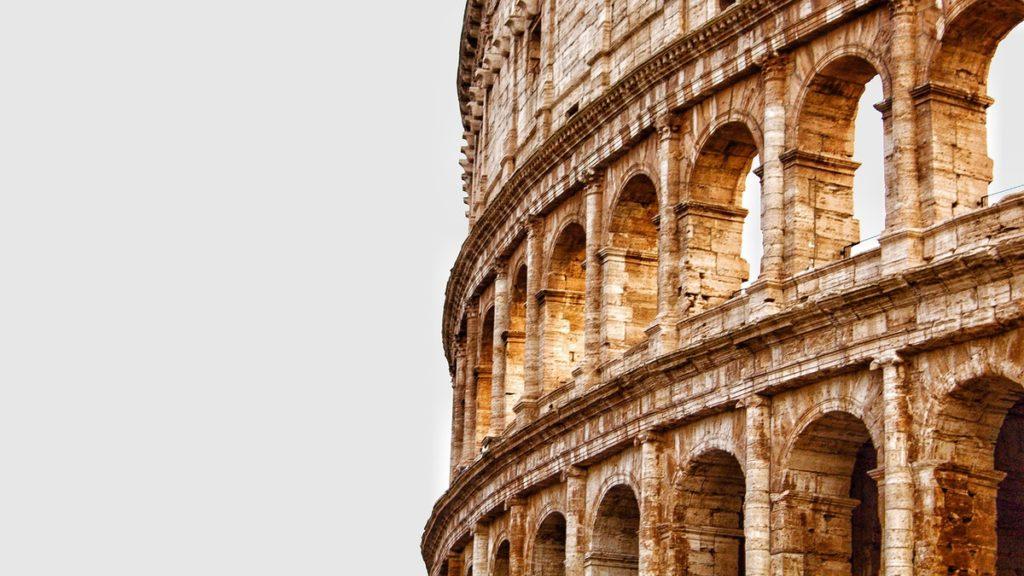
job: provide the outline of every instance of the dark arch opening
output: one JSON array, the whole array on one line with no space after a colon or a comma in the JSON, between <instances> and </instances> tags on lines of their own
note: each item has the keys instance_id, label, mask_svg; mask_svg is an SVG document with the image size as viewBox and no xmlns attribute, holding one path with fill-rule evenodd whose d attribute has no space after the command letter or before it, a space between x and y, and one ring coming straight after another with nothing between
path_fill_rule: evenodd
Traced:
<instances>
[{"instance_id":1,"label":"dark arch opening","mask_svg":"<svg viewBox=\"0 0 1024 576\"><path fill-rule=\"evenodd\" d=\"M658 230L655 223L658 216L658 199L654 183L646 175L636 175L628 181L619 195L609 222L609 245L602 253L603 278L606 288L603 302L605 345L612 352L621 352L646 340L646 331L656 319L658 292Z\"/></svg>"},{"instance_id":2,"label":"dark arch opening","mask_svg":"<svg viewBox=\"0 0 1024 576\"><path fill-rule=\"evenodd\" d=\"M544 376L543 385L545 393L551 391L572 379L572 372L583 360L584 301L585 295L585 272L584 268L586 239L584 229L574 222L565 228L556 241L549 263L545 290L541 293L542 335L542 363Z\"/></svg>"},{"instance_id":3,"label":"dark arch opening","mask_svg":"<svg viewBox=\"0 0 1024 576\"><path fill-rule=\"evenodd\" d=\"M492 570L493 576L509 576L510 568L510 544L508 540L505 540L498 546L495 557L493 571Z\"/></svg>"},{"instance_id":4,"label":"dark arch opening","mask_svg":"<svg viewBox=\"0 0 1024 576\"><path fill-rule=\"evenodd\" d=\"M674 549L684 552L681 556L688 574L712 574L716 576L740 576L745 574L745 548L743 511L745 490L745 478L739 463L733 455L721 450L710 450L693 459L684 472L682 484L677 487L678 493L673 515L673 528L685 541L674 542Z\"/></svg>"},{"instance_id":5,"label":"dark arch opening","mask_svg":"<svg viewBox=\"0 0 1024 576\"><path fill-rule=\"evenodd\" d=\"M598 509L591 541L591 552L588 557L590 570L595 574L614 574L618 576L636 576L638 572L639 558L639 531L640 511L638 502L632 488L620 484L607 492Z\"/></svg>"},{"instance_id":6,"label":"dark arch opening","mask_svg":"<svg viewBox=\"0 0 1024 576\"><path fill-rule=\"evenodd\" d=\"M995 449L995 469L1007 475L999 484L997 495L997 576L1019 576L1024 574L1024 506L1024 400L1019 400L1008 412L1000 430Z\"/></svg>"},{"instance_id":7,"label":"dark arch opening","mask_svg":"<svg viewBox=\"0 0 1024 576\"><path fill-rule=\"evenodd\" d=\"M861 420L845 412L831 412L819 418L802 432L793 446L784 472L785 496L781 505L785 518L779 529L794 532L791 536L803 545L805 574L819 574L833 572L839 567L845 572L858 576L876 576L880 573L881 545L881 522L877 484L874 476L877 465L877 452L866 427Z\"/></svg>"},{"instance_id":8,"label":"dark arch opening","mask_svg":"<svg viewBox=\"0 0 1024 576\"><path fill-rule=\"evenodd\" d=\"M544 520L538 530L535 542L533 556L533 565L531 576L565 576L566 544L566 522L564 516L558 513L551 513Z\"/></svg>"}]
</instances>

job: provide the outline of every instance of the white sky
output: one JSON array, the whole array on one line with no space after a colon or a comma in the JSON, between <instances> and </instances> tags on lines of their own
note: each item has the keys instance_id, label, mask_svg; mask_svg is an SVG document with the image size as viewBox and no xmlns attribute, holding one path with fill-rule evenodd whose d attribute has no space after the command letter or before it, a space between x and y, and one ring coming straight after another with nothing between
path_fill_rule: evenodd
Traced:
<instances>
[{"instance_id":1,"label":"white sky","mask_svg":"<svg viewBox=\"0 0 1024 576\"><path fill-rule=\"evenodd\" d=\"M439 330L444 283L465 232L458 162L461 135L454 86L463 1L401 2L186 0L172 2L38 0L8 4L0 25L0 406L0 573L18 576L84 574L109 576L423 574L418 548L422 526L447 480L450 390ZM1024 122L999 108L996 144L1012 145ZM1024 182L1024 167L1007 174L996 148L998 185ZM1018 82L1003 52L1001 76ZM1014 91L997 81L994 96Z\"/></svg>"}]
</instances>

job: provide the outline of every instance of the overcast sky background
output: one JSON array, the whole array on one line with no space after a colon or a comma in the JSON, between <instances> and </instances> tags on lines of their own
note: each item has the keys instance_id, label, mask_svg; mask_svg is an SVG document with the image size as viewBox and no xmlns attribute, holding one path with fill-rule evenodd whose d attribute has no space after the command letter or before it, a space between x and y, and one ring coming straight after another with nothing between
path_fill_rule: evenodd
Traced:
<instances>
[{"instance_id":1,"label":"overcast sky background","mask_svg":"<svg viewBox=\"0 0 1024 576\"><path fill-rule=\"evenodd\" d=\"M447 482L450 384L438 336L444 285L465 230L458 163L461 131L453 86L463 1L393 2L186 0L171 2L41 0L6 3L0 23L0 556L0 573L11 576L89 574L109 576L423 574L418 548L422 526ZM1024 127L1020 113L998 108L997 187L1024 182L1024 172L1006 173L1006 151ZM996 71L995 98L1018 91L1012 64L1024 56L1020 41ZM862 159L882 155L877 145L857 150Z\"/></svg>"}]
</instances>

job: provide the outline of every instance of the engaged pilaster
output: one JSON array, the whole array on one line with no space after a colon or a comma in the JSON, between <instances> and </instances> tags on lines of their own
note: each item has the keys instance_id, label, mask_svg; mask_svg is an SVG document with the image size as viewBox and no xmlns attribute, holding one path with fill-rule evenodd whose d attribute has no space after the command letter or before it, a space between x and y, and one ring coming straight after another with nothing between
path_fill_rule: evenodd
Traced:
<instances>
[{"instance_id":1,"label":"engaged pilaster","mask_svg":"<svg viewBox=\"0 0 1024 576\"><path fill-rule=\"evenodd\" d=\"M680 155L680 120L675 114L667 114L660 117L656 122L659 138L658 251L658 300L657 333L654 341L656 354L662 354L674 350L678 345L677 324L679 320L678 301L678 279L677 220L675 216L675 207L678 202Z\"/></svg>"},{"instance_id":2,"label":"engaged pilaster","mask_svg":"<svg viewBox=\"0 0 1024 576\"><path fill-rule=\"evenodd\" d=\"M489 531L489 526L481 522L476 525L473 532L473 572L474 576L489 576L490 572L489 555L488 551Z\"/></svg>"},{"instance_id":3,"label":"engaged pilaster","mask_svg":"<svg viewBox=\"0 0 1024 576\"><path fill-rule=\"evenodd\" d=\"M763 155L762 159L761 224L763 244L760 277L768 281L780 281L783 275L783 261L785 220L784 205L784 172L781 157L785 150L786 115L785 111L786 81L789 65L788 56L776 54L766 59L762 67L765 99L764 114Z\"/></svg>"},{"instance_id":4,"label":"engaged pilaster","mask_svg":"<svg viewBox=\"0 0 1024 576\"><path fill-rule=\"evenodd\" d=\"M586 470L579 467L571 467L563 472L563 480L566 485L566 543L565 576L583 576L586 547L584 536L586 508Z\"/></svg>"},{"instance_id":5,"label":"engaged pilaster","mask_svg":"<svg viewBox=\"0 0 1024 576\"><path fill-rule=\"evenodd\" d=\"M509 532L510 555L509 570L509 576L525 576L525 549L526 509L525 502L517 497L506 502L505 507L510 519Z\"/></svg>"},{"instance_id":6,"label":"engaged pilaster","mask_svg":"<svg viewBox=\"0 0 1024 576\"><path fill-rule=\"evenodd\" d=\"M479 334L479 303L477 298L472 298L469 304L466 317L467 333L465 352L464 378L466 394L465 398L463 436L463 464L468 465L472 463L478 451L477 444L477 429L476 425L477 415L477 384L476 365Z\"/></svg>"},{"instance_id":7,"label":"engaged pilaster","mask_svg":"<svg viewBox=\"0 0 1024 576\"><path fill-rule=\"evenodd\" d=\"M771 505L770 498L771 420L771 398L753 394L742 402L746 418L746 491L744 503L744 527L746 575L751 576L768 576L771 571L770 526Z\"/></svg>"},{"instance_id":8,"label":"engaged pilaster","mask_svg":"<svg viewBox=\"0 0 1024 576\"><path fill-rule=\"evenodd\" d=\"M916 26L917 13L915 0L890 0L890 9L892 16L893 35L890 41L891 60L893 64L892 83L892 135L896 184L893 196L887 203L885 228L881 240L883 274L922 262L922 244L920 236L920 204L917 163L916 117L913 95L913 90L916 73Z\"/></svg>"},{"instance_id":9,"label":"engaged pilaster","mask_svg":"<svg viewBox=\"0 0 1024 576\"><path fill-rule=\"evenodd\" d=\"M505 429L506 369L506 350L509 321L509 287L507 269L507 264L503 259L495 263L494 298L494 325L492 363L492 379L490 425L489 437L498 437L502 435Z\"/></svg>"},{"instance_id":10,"label":"engaged pilaster","mask_svg":"<svg viewBox=\"0 0 1024 576\"><path fill-rule=\"evenodd\" d=\"M527 269L527 290L525 306L524 391L521 399L515 408L517 427L537 418L537 402L541 394L541 364L540 360L541 340L541 324L540 307L537 297L542 285L543 247L543 235L544 223L541 217L530 218L527 228L526 263Z\"/></svg>"},{"instance_id":11,"label":"engaged pilaster","mask_svg":"<svg viewBox=\"0 0 1024 576\"><path fill-rule=\"evenodd\" d=\"M881 370L883 375L884 427L885 432L883 490L884 518L882 541L882 553L886 576L912 576L914 572L913 549L914 486L912 469L909 462L910 415L907 403L909 392L901 370L902 359L894 352L887 352L873 362L871 368Z\"/></svg>"},{"instance_id":12,"label":"engaged pilaster","mask_svg":"<svg viewBox=\"0 0 1024 576\"><path fill-rule=\"evenodd\" d=\"M599 382L598 368L601 354L601 311L602 283L601 264L599 255L601 231L601 209L603 200L604 178L604 171L592 171L585 177L585 211L586 227L585 268L584 341L584 380L589 386Z\"/></svg>"},{"instance_id":13,"label":"engaged pilaster","mask_svg":"<svg viewBox=\"0 0 1024 576\"><path fill-rule=\"evenodd\" d=\"M451 469L451 477L453 478L463 458L464 415L465 395L464 367L465 359L464 345L460 342L456 342L455 365L453 379L452 437L451 442L451 455L450 459Z\"/></svg>"},{"instance_id":14,"label":"engaged pilaster","mask_svg":"<svg viewBox=\"0 0 1024 576\"><path fill-rule=\"evenodd\" d=\"M641 446L641 487L639 541L639 576L660 576L662 572L663 557L659 529L661 522L661 488L664 478L662 462L663 442L661 435L654 432L645 432L640 435L635 442Z\"/></svg>"}]
</instances>

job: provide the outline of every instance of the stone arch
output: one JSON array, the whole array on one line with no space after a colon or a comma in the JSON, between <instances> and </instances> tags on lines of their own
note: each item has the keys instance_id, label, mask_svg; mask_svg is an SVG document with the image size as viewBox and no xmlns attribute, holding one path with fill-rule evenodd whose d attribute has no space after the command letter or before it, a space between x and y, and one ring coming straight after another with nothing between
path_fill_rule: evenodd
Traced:
<instances>
[{"instance_id":1,"label":"stone arch","mask_svg":"<svg viewBox=\"0 0 1024 576\"><path fill-rule=\"evenodd\" d=\"M584 267L585 261L586 234L584 228L574 220L565 223L556 237L547 261L544 289L539 296L541 309L543 385L544 392L549 392L570 381L574 370L583 360L584 305L586 284Z\"/></svg>"},{"instance_id":2,"label":"stone arch","mask_svg":"<svg viewBox=\"0 0 1024 576\"><path fill-rule=\"evenodd\" d=\"M860 164L854 160L855 129L865 89L873 78L881 77L885 98L891 93L891 81L883 60L870 50L858 45L844 45L833 50L818 60L798 94L795 106L792 140L794 147L782 155L787 194L791 199L788 218L790 222L803 222L803 225L786 226L785 243L788 271L792 274L842 258L861 240L860 225L854 215L854 177ZM884 137L891 141L890 117L887 106L881 105ZM892 173L891 162L887 160L883 167L888 182ZM882 206L883 191L878 190L876 198Z\"/></svg>"},{"instance_id":3,"label":"stone arch","mask_svg":"<svg viewBox=\"0 0 1024 576\"><path fill-rule=\"evenodd\" d=\"M927 179L922 195L922 214L926 224L934 224L954 216L973 210L984 204L993 175L993 164L987 151L987 109L993 102L988 96L988 79L990 65L1000 42L1024 19L1024 4L1017 0L967 0L956 5L946 17L938 43L934 44L928 63L925 82L916 92L919 121L927 137L922 152L922 163L930 169L922 171Z\"/></svg>"},{"instance_id":4,"label":"stone arch","mask_svg":"<svg viewBox=\"0 0 1024 576\"><path fill-rule=\"evenodd\" d=\"M932 495L923 498L925 517L936 518L935 548L942 555L952 542L968 553L933 559L937 564L966 571L1011 576L1024 572L1024 554L1018 546L1024 537L1024 395L1022 380L1013 380L993 370L959 381L942 396L931 422L927 426L923 461L930 467Z\"/></svg>"},{"instance_id":5,"label":"stone arch","mask_svg":"<svg viewBox=\"0 0 1024 576\"><path fill-rule=\"evenodd\" d=\"M550 510L538 516L543 519L539 524L534 537L530 575L535 576L565 576L566 546L566 519L564 514L555 510Z\"/></svg>"},{"instance_id":6,"label":"stone arch","mask_svg":"<svg viewBox=\"0 0 1024 576\"><path fill-rule=\"evenodd\" d=\"M602 317L603 345L609 352L620 353L646 340L646 330L654 321L657 314L658 286L658 228L656 223L659 209L658 190L654 180L640 169L631 172L617 192L608 219L605 244L600 253L602 272Z\"/></svg>"},{"instance_id":7,"label":"stone arch","mask_svg":"<svg viewBox=\"0 0 1024 576\"><path fill-rule=\"evenodd\" d=\"M817 421L831 413L845 413L849 414L865 425L872 443L881 456L884 451L884 440L883 431L866 424L871 420L867 404L849 396L837 396L824 399L814 404L805 410L796 421L793 427L794 432L787 440L781 452L782 456L781 461L784 462L788 460L796 444L804 432Z\"/></svg>"},{"instance_id":8,"label":"stone arch","mask_svg":"<svg viewBox=\"0 0 1024 576\"><path fill-rule=\"evenodd\" d=\"M739 461L733 453L725 449L709 447L696 452L681 469L681 473L674 482L675 498L672 515L673 547L677 552L676 561L686 574L713 574L717 576L740 576L745 574L744 525L743 515L745 488L745 476Z\"/></svg>"},{"instance_id":9,"label":"stone arch","mask_svg":"<svg viewBox=\"0 0 1024 576\"><path fill-rule=\"evenodd\" d=\"M529 296L526 262L518 261L509 270L509 319L508 330L505 335L505 347L506 361L505 374L506 406L505 423L511 423L514 418L514 408L522 396L525 388L526 303Z\"/></svg>"},{"instance_id":10,"label":"stone arch","mask_svg":"<svg viewBox=\"0 0 1024 576\"><path fill-rule=\"evenodd\" d=\"M784 544L774 551L801 555L805 574L829 573L874 576L880 574L882 520L877 482L878 453L868 427L860 417L843 410L818 410L817 417L802 426L789 445L782 463L782 493L773 513L773 528Z\"/></svg>"},{"instance_id":11,"label":"stone arch","mask_svg":"<svg viewBox=\"0 0 1024 576\"><path fill-rule=\"evenodd\" d=\"M498 544L495 548L491 573L494 576L509 576L511 571L510 561L511 563L511 545L508 539L497 540Z\"/></svg>"},{"instance_id":12,"label":"stone arch","mask_svg":"<svg viewBox=\"0 0 1024 576\"><path fill-rule=\"evenodd\" d=\"M687 194L681 205L679 226L682 237L680 250L683 255L682 292L692 304L688 309L692 314L731 298L749 278L749 267L741 255L743 227L747 212L742 203L743 191L755 157L759 154L759 142L747 122L734 113L713 124L702 138L688 175Z\"/></svg>"},{"instance_id":13,"label":"stone arch","mask_svg":"<svg viewBox=\"0 0 1024 576\"><path fill-rule=\"evenodd\" d=\"M589 573L596 574L613 574L624 576L634 576L638 575L639 559L639 540L640 508L637 493L631 485L623 483L613 485L603 492L594 515L590 540L590 551L586 558L586 566Z\"/></svg>"}]
</instances>

